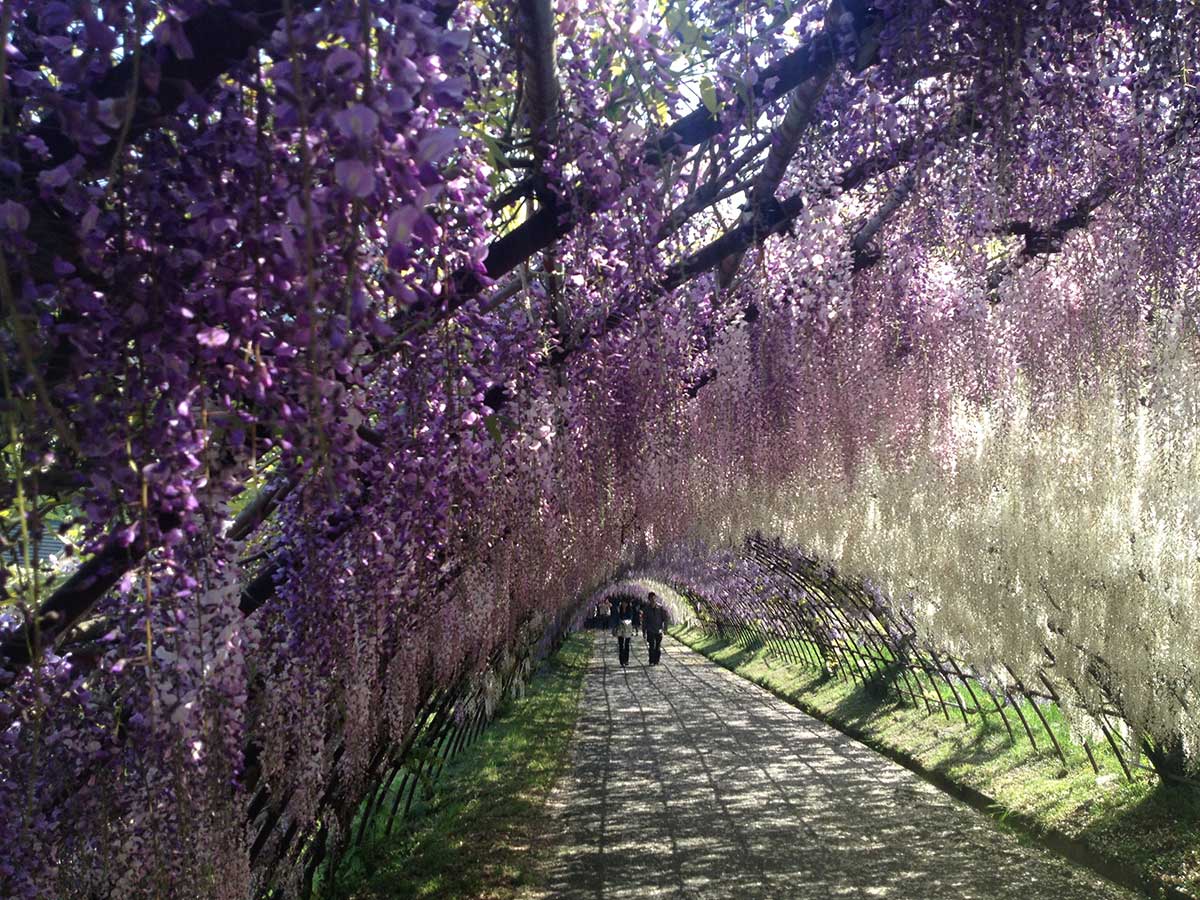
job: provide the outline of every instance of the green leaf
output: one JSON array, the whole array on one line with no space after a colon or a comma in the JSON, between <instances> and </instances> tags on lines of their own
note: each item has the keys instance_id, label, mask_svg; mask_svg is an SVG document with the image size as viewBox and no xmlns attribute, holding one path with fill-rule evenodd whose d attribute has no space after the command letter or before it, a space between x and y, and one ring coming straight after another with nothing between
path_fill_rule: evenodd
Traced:
<instances>
[{"instance_id":1,"label":"green leaf","mask_svg":"<svg viewBox=\"0 0 1200 900\"><path fill-rule=\"evenodd\" d=\"M687 20L685 11L681 10L678 5L673 4L666 10L665 19L668 29L673 32L678 31L683 23Z\"/></svg>"},{"instance_id":2,"label":"green leaf","mask_svg":"<svg viewBox=\"0 0 1200 900\"><path fill-rule=\"evenodd\" d=\"M706 108L715 116L719 110L719 105L714 84L708 76L704 76L700 82L700 90L701 98Z\"/></svg>"},{"instance_id":3,"label":"green leaf","mask_svg":"<svg viewBox=\"0 0 1200 900\"><path fill-rule=\"evenodd\" d=\"M490 414L484 417L485 426L489 434L497 444L503 444L503 433L498 418L495 414Z\"/></svg>"}]
</instances>

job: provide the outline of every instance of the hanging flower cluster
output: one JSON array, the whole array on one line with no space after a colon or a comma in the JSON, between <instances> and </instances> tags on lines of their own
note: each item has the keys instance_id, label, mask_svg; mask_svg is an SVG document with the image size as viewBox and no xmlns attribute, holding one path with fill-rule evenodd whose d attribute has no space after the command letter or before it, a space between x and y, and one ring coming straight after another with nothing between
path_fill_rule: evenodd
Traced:
<instances>
[{"instance_id":1,"label":"hanging flower cluster","mask_svg":"<svg viewBox=\"0 0 1200 900\"><path fill-rule=\"evenodd\" d=\"M1002 1L763 4L518 0L489 4L420 0L6 1L0 7L6 42L0 78L0 332L5 600L0 609L0 889L5 896L231 896L302 893L314 867L346 850L356 807L402 750L426 701L471 680L620 574L652 573L737 615L784 616L778 577L733 553L751 530L783 537L915 604L922 626L979 667L1042 665L1048 651L1073 684L1080 723L1097 703L1118 703L1130 727L1187 756L1195 752L1193 463L1200 188L1196 179L1200 18L1193 9L1129 0L1064 0L1013 11ZM56 530L73 539L76 570L37 565L37 540Z\"/></svg>"}]
</instances>

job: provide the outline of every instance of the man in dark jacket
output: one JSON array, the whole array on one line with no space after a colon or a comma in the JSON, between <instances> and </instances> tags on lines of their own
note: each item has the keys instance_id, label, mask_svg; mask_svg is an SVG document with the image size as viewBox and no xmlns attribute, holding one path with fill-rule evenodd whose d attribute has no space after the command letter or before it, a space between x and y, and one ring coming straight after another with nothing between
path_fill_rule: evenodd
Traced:
<instances>
[{"instance_id":1,"label":"man in dark jacket","mask_svg":"<svg viewBox=\"0 0 1200 900\"><path fill-rule=\"evenodd\" d=\"M647 597L646 605L642 617L642 628L648 647L649 665L657 665L661 657L661 648L663 633L669 623L667 612L658 602L655 594L651 591Z\"/></svg>"}]
</instances>

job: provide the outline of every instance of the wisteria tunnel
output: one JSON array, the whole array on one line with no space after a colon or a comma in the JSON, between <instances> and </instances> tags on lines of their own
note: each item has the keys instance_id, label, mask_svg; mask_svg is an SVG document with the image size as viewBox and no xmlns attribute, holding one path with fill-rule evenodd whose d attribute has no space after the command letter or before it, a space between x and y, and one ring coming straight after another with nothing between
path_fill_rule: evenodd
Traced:
<instances>
[{"instance_id":1,"label":"wisteria tunnel","mask_svg":"<svg viewBox=\"0 0 1200 900\"><path fill-rule=\"evenodd\" d=\"M0 896L18 898L603 897L1200 897L1200 3L1174 0L0 0L0 360L3 476L0 480Z\"/></svg>"}]
</instances>

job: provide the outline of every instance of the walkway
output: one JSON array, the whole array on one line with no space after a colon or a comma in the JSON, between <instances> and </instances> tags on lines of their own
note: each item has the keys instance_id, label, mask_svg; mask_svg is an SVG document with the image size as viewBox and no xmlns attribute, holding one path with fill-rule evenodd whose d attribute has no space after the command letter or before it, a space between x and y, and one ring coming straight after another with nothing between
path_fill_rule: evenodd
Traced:
<instances>
[{"instance_id":1,"label":"walkway","mask_svg":"<svg viewBox=\"0 0 1200 900\"><path fill-rule=\"evenodd\" d=\"M1041 849L1023 845L990 820L929 786L923 780L676 642L665 641L662 666L646 668L644 643L634 640L634 659L625 671L617 665L615 639L599 634L584 689L572 774L556 793L552 804L560 846L551 871L550 896L572 898L874 898L913 900L1128 898L1134 896Z\"/></svg>"}]
</instances>

